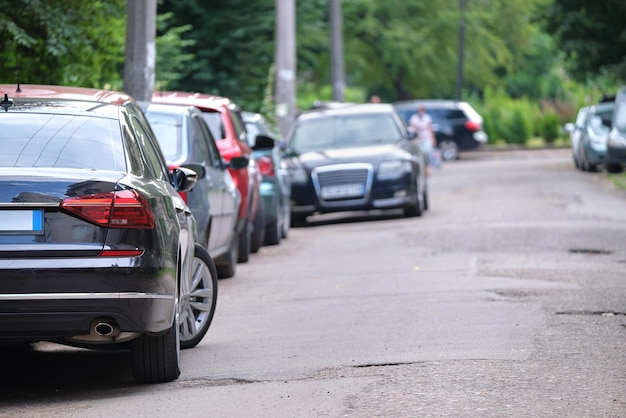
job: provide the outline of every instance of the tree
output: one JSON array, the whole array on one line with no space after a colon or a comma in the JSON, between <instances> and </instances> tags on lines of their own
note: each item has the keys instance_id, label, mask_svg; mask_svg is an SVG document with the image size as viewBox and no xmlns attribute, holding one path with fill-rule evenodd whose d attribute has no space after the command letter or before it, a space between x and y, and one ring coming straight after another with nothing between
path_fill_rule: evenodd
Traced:
<instances>
[{"instance_id":1,"label":"tree","mask_svg":"<svg viewBox=\"0 0 626 418\"><path fill-rule=\"evenodd\" d=\"M62 2L54 2L43 0L0 0L0 67L6 81L10 82L72 85L90 87L101 87L107 84L121 87L121 69L123 64L125 37L125 0L66 0Z\"/></svg>"},{"instance_id":2,"label":"tree","mask_svg":"<svg viewBox=\"0 0 626 418\"><path fill-rule=\"evenodd\" d=\"M606 77L620 83L626 82L626 27L623 20L626 15L626 3L622 0L555 0L547 9L545 22L547 30L556 37L559 47L565 55L567 68L572 76L579 81L584 81L602 76Z\"/></svg>"}]
</instances>

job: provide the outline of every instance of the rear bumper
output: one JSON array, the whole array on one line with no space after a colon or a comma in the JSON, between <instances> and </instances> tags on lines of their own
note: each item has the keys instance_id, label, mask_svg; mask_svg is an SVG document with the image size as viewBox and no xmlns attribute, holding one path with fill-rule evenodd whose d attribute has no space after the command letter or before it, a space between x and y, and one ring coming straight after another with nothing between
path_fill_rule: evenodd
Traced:
<instances>
[{"instance_id":1,"label":"rear bumper","mask_svg":"<svg viewBox=\"0 0 626 418\"><path fill-rule=\"evenodd\" d=\"M176 302L176 268L153 268L132 266L140 260L133 258L87 258L83 259L10 260L0 258L0 340L26 340L33 341L89 334L92 321L101 318L109 318L118 324L121 332L157 333L167 329L173 324Z\"/></svg>"}]
</instances>

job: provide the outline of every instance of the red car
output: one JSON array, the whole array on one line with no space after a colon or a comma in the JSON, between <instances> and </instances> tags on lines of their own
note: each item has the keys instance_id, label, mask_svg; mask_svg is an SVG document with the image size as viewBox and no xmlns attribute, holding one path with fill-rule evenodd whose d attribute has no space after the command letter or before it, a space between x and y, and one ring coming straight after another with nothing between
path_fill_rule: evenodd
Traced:
<instances>
[{"instance_id":1,"label":"red car","mask_svg":"<svg viewBox=\"0 0 626 418\"><path fill-rule=\"evenodd\" d=\"M195 106L203 112L203 117L216 140L217 146L222 157L228 162L233 158L243 156L249 158L249 165L247 170L243 169L238 170L229 168L230 173L242 197L241 202L237 227L238 235L238 262L247 262L251 253L256 253L263 244L264 238L264 218L263 203L260 197L259 189L262 178L261 173L257 170L252 153L253 149L248 143L244 124L242 120L240 108L229 98L197 93L173 92L154 92L152 100L155 103L181 104Z\"/></svg>"}]
</instances>

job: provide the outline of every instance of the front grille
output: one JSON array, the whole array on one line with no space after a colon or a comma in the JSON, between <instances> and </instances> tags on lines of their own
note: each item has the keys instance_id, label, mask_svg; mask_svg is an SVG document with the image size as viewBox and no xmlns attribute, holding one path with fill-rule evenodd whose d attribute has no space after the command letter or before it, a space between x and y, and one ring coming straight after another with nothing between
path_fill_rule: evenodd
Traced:
<instances>
[{"instance_id":1,"label":"front grille","mask_svg":"<svg viewBox=\"0 0 626 418\"><path fill-rule=\"evenodd\" d=\"M318 167L312 171L312 179L320 202L326 206L330 206L343 202L358 203L365 202L369 196L373 177L373 165L360 163L358 164L342 164Z\"/></svg>"}]
</instances>

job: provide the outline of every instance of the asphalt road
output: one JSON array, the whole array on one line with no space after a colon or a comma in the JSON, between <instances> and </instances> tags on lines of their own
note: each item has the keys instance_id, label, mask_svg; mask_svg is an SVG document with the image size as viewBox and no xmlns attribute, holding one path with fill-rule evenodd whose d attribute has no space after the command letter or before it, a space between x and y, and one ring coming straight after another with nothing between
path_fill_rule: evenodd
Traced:
<instances>
[{"instance_id":1,"label":"asphalt road","mask_svg":"<svg viewBox=\"0 0 626 418\"><path fill-rule=\"evenodd\" d=\"M289 238L278 246L264 247L246 264L239 264L235 278L220 281L217 311L211 328L199 347L183 352L181 378L169 384L137 386L132 383L128 352L95 352L42 343L31 351L5 351L0 362L3 377L0 389L0 417L109 417L114 416L197 417L626 417L626 192L614 188L603 173L584 173L574 170L569 149L506 152L479 152L463 155L460 161L447 162L429 178L430 210L421 218L404 218L395 212L339 214L313 217L307 226L292 229Z\"/></svg>"}]
</instances>

